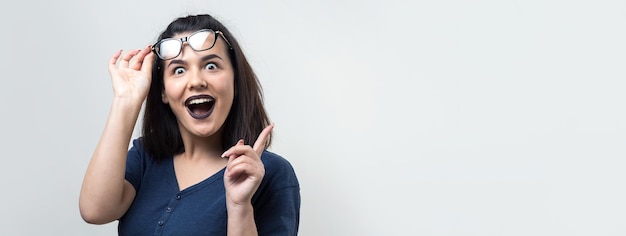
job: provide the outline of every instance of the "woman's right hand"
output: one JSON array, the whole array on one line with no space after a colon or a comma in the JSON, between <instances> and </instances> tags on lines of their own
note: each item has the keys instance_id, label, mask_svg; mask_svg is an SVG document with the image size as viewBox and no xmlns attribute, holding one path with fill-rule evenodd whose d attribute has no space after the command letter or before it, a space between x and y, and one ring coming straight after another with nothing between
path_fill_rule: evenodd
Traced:
<instances>
[{"instance_id":1,"label":"woman's right hand","mask_svg":"<svg viewBox=\"0 0 626 236\"><path fill-rule=\"evenodd\" d=\"M143 49L132 50L122 56L122 50L118 51L110 60L108 68L111 76L115 97L120 98L131 99L139 102L143 102L147 95L150 87L154 54L151 50L151 46L148 46ZM120 59L118 64L118 59Z\"/></svg>"},{"instance_id":2,"label":"woman's right hand","mask_svg":"<svg viewBox=\"0 0 626 236\"><path fill-rule=\"evenodd\" d=\"M122 217L129 208L136 195L135 189L125 178L126 163L129 143L143 102L147 95L150 87L154 54L149 46L143 49L130 51L123 55L121 49L111 57L108 68L111 76L115 96L111 108L107 122L99 142L95 150L84 177L79 200L79 207L81 215L86 222L97 224L102 224L111 222Z\"/></svg>"}]
</instances>

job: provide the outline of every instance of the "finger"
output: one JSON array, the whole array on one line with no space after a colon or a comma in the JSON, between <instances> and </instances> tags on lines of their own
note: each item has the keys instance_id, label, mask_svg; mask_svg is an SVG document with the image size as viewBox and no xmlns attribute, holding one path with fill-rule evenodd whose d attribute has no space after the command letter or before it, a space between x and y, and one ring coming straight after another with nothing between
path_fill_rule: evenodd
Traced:
<instances>
[{"instance_id":1,"label":"finger","mask_svg":"<svg viewBox=\"0 0 626 236\"><path fill-rule=\"evenodd\" d=\"M255 160L245 155L241 155L236 158L232 157L230 159L227 168L227 176L231 176L241 174L256 176L263 173L262 168L263 170L263 163L259 160Z\"/></svg>"},{"instance_id":2,"label":"finger","mask_svg":"<svg viewBox=\"0 0 626 236\"><path fill-rule=\"evenodd\" d=\"M116 67L117 62L122 52L122 50L119 50L110 58L109 63L109 71L112 71L117 68Z\"/></svg>"},{"instance_id":3,"label":"finger","mask_svg":"<svg viewBox=\"0 0 626 236\"><path fill-rule=\"evenodd\" d=\"M242 149L245 148L244 140L242 139L240 139L235 145L224 152L221 156L223 158L229 158L234 155L241 155L246 151Z\"/></svg>"},{"instance_id":4,"label":"finger","mask_svg":"<svg viewBox=\"0 0 626 236\"><path fill-rule=\"evenodd\" d=\"M150 53L150 48L146 47L142 49L141 49L135 57L132 63L131 64L130 68L134 70L140 70L142 67L142 65L147 54Z\"/></svg>"},{"instance_id":5,"label":"finger","mask_svg":"<svg viewBox=\"0 0 626 236\"><path fill-rule=\"evenodd\" d=\"M122 57L119 64L121 68L128 68L129 66L129 61L140 51L138 50L133 50L122 56Z\"/></svg>"},{"instance_id":6,"label":"finger","mask_svg":"<svg viewBox=\"0 0 626 236\"><path fill-rule=\"evenodd\" d=\"M150 45L146 48L148 48L148 51L146 56L143 61L146 63L143 63L141 67L141 71L145 73L148 73L152 71L154 58L155 54L153 53Z\"/></svg>"},{"instance_id":7,"label":"finger","mask_svg":"<svg viewBox=\"0 0 626 236\"><path fill-rule=\"evenodd\" d=\"M239 163L234 163L228 166L226 174L227 177L239 176L242 175L254 175L254 168L250 163L244 162L237 162Z\"/></svg>"},{"instance_id":8,"label":"finger","mask_svg":"<svg viewBox=\"0 0 626 236\"><path fill-rule=\"evenodd\" d=\"M254 151L258 154L259 158L265 149L266 145L266 141L270 134L274 126L273 122L272 124L271 124L265 128L263 130L255 142L253 146Z\"/></svg>"},{"instance_id":9,"label":"finger","mask_svg":"<svg viewBox=\"0 0 626 236\"><path fill-rule=\"evenodd\" d=\"M232 172L235 165L236 167L237 163L239 163L243 162L245 158L242 158L238 160L240 161L236 161L240 156L245 155L246 150L251 148L245 146L244 141L245 140L241 139L236 143L236 145L232 147L223 154L222 155L223 158L228 158L227 166L226 170L227 176L232 176L235 172L235 174L239 172L237 171Z\"/></svg>"},{"instance_id":10,"label":"finger","mask_svg":"<svg viewBox=\"0 0 626 236\"><path fill-rule=\"evenodd\" d=\"M237 145L233 146L226 151L223 155L227 157L245 155L249 155L254 156L256 153L252 148L251 146L243 144L244 143L238 143Z\"/></svg>"}]
</instances>

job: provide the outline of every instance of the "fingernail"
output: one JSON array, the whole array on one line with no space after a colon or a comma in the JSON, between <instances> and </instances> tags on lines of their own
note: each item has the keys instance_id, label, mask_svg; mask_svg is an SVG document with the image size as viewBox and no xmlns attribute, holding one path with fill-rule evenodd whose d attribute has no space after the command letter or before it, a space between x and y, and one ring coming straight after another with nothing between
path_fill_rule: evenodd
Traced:
<instances>
[{"instance_id":1,"label":"fingernail","mask_svg":"<svg viewBox=\"0 0 626 236\"><path fill-rule=\"evenodd\" d=\"M228 157L227 152L226 150L221 156L223 158L227 158Z\"/></svg>"}]
</instances>

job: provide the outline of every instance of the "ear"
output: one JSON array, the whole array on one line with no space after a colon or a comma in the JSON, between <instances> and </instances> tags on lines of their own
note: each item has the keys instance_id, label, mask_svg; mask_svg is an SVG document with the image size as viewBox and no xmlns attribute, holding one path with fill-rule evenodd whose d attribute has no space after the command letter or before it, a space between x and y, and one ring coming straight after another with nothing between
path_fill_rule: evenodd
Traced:
<instances>
[{"instance_id":1,"label":"ear","mask_svg":"<svg viewBox=\"0 0 626 236\"><path fill-rule=\"evenodd\" d=\"M163 91L161 95L162 95L162 101L164 104L168 104L169 103L167 98L165 94L164 93Z\"/></svg>"}]
</instances>

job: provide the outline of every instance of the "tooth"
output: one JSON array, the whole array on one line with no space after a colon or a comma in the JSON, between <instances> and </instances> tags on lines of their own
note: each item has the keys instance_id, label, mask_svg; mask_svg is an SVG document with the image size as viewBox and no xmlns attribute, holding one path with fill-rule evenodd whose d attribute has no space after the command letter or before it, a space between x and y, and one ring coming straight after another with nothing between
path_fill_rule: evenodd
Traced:
<instances>
[{"instance_id":1,"label":"tooth","mask_svg":"<svg viewBox=\"0 0 626 236\"><path fill-rule=\"evenodd\" d=\"M204 98L200 98L198 99L194 99L189 102L189 104L198 104L208 102L212 101L210 100L212 99Z\"/></svg>"}]
</instances>

